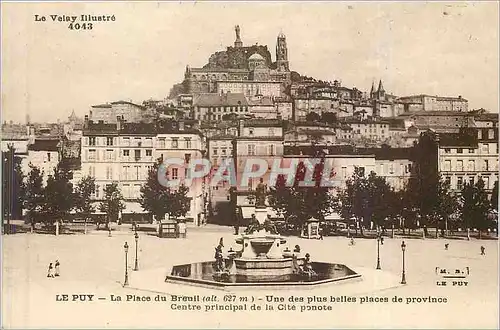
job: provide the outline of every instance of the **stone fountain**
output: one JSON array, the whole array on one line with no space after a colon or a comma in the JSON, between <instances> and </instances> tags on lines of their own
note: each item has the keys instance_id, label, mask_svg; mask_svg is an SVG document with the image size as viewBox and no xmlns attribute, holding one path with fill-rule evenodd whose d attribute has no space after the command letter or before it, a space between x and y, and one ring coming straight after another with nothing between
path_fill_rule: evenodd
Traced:
<instances>
[{"instance_id":1,"label":"stone fountain","mask_svg":"<svg viewBox=\"0 0 500 330\"><path fill-rule=\"evenodd\" d=\"M256 277L267 276L280 276L292 274L294 272L293 261L292 257L284 257L282 251L285 246L286 240L275 231L272 224L267 218L267 209L261 206L257 206L251 223L247 231L236 239L236 243L241 244L242 246L240 257L234 258L234 263L236 274Z\"/></svg>"},{"instance_id":2,"label":"stone fountain","mask_svg":"<svg viewBox=\"0 0 500 330\"><path fill-rule=\"evenodd\" d=\"M244 233L234 240L243 247L240 251L230 251L228 258L224 260L221 253L221 243L216 249L216 262L203 262L173 266L171 275L167 275L165 281L179 283L187 283L197 285L220 287L267 286L283 286L296 285L300 286L317 285L359 278L362 276L344 265L321 262L311 262L307 253L304 258L300 254L300 248L292 252L285 247L286 240L278 234L274 225L268 216L267 209L265 204L266 194L266 187L261 181L256 190L256 203L255 212L249 225Z\"/></svg>"}]
</instances>

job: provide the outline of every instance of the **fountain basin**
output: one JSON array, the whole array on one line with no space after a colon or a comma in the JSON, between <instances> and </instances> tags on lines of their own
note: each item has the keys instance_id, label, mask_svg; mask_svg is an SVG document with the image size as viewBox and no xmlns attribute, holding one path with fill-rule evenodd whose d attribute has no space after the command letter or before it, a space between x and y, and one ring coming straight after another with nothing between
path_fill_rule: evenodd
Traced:
<instances>
[{"instance_id":1,"label":"fountain basin","mask_svg":"<svg viewBox=\"0 0 500 330\"><path fill-rule=\"evenodd\" d=\"M238 271L234 272L234 266L227 276L216 276L212 261L178 265L174 266L170 274L166 276L165 281L200 286L217 288L221 289L235 287L267 287L272 286L273 288L286 287L306 287L319 285L323 285L329 283L343 283L362 279L360 275L348 267L342 264L327 263L321 262L312 262L311 264L318 276L312 277L305 277L298 274L290 273L269 275L249 274L238 274ZM225 264L229 266L232 262L228 259ZM282 260L287 260L287 257Z\"/></svg>"},{"instance_id":2,"label":"fountain basin","mask_svg":"<svg viewBox=\"0 0 500 330\"><path fill-rule=\"evenodd\" d=\"M294 270L293 267L293 258L269 259L255 259L237 258L233 260L236 270L236 275L261 276L266 276L270 277L286 275L292 274Z\"/></svg>"},{"instance_id":3,"label":"fountain basin","mask_svg":"<svg viewBox=\"0 0 500 330\"><path fill-rule=\"evenodd\" d=\"M280 244L284 244L286 243L286 239L278 235L273 235L259 236L250 235L246 236L238 237L234 241L238 244L243 244L246 238L247 239L258 239L263 238L270 239L275 240L273 239L279 238L280 240Z\"/></svg>"},{"instance_id":4,"label":"fountain basin","mask_svg":"<svg viewBox=\"0 0 500 330\"><path fill-rule=\"evenodd\" d=\"M252 247L258 258L265 258L271 247L274 243L274 239L259 238L255 238L257 239L250 240L250 244Z\"/></svg>"}]
</instances>

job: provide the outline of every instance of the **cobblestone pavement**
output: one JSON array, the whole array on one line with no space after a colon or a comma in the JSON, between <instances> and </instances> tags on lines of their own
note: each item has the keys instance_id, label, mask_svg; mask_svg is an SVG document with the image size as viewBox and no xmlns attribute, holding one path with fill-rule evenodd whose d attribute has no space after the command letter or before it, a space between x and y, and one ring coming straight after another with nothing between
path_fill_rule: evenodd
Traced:
<instances>
[{"instance_id":1,"label":"cobblestone pavement","mask_svg":"<svg viewBox=\"0 0 500 330\"><path fill-rule=\"evenodd\" d=\"M297 243L316 261L333 261L345 264L364 275L361 282L320 287L313 290L283 290L273 289L239 292L235 296L260 297L265 301L266 296L285 297L285 303L291 297L325 297L345 295L358 298L356 303L330 303L331 311L249 311L243 312L202 310L195 314L186 311L172 310L171 294L210 296L214 294L221 299L227 293L194 287L164 283L163 278L173 264L211 260L220 237L224 237L225 246L237 249L231 227L206 227L201 229L191 228L186 239L161 239L149 233L140 233L138 254L140 271L132 271L135 252L133 233L125 230L114 233L111 238L106 231L95 231L87 235L62 235L20 234L3 236L2 315L4 327L48 327L122 327L203 328L294 327L354 327L431 328L442 327L465 328L498 328L498 241L406 239L406 260L407 285L400 285L402 262L401 239L386 239L380 249L382 270L376 271L376 240L358 239L354 246L349 246L347 238L327 237L323 240L311 240L289 237L288 244L292 247ZM437 286L436 266L452 270L469 268L468 286ZM123 246L126 240L129 245L130 288L123 288L125 256ZM57 259L61 262L61 278L46 278L48 264ZM150 297L153 301L148 302L128 301L111 301L111 295L125 297L129 295ZM72 302L72 294L95 294L93 302ZM428 303L423 300L428 297L446 299L447 303ZM301 306L322 306L317 302L309 303L295 303L297 309ZM56 301L56 295L69 294L69 301ZM154 302L157 294L165 296L167 301ZM401 303L391 303L394 296L403 298ZM480 245L486 246L486 255L480 255ZM390 302L372 302L382 297L386 297ZM444 249L445 242L449 243L449 251ZM107 300L95 300L100 296Z\"/></svg>"}]
</instances>

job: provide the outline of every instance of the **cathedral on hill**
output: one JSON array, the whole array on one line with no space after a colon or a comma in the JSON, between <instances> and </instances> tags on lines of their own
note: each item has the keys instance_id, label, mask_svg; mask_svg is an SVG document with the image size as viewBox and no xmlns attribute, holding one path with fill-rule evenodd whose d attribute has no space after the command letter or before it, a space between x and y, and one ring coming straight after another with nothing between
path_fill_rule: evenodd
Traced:
<instances>
[{"instance_id":1,"label":"cathedral on hill","mask_svg":"<svg viewBox=\"0 0 500 330\"><path fill-rule=\"evenodd\" d=\"M267 46L260 45L244 46L240 34L240 27L236 25L235 30L236 36L234 46L227 47L225 51L216 52L210 56L208 63L201 68L186 67L184 83L184 92L189 94L210 93L242 93L248 97L259 95L271 97L281 97L286 87L290 82L290 73L286 40L285 34L281 33L277 36L276 51L276 61L272 62L272 56Z\"/></svg>"}]
</instances>

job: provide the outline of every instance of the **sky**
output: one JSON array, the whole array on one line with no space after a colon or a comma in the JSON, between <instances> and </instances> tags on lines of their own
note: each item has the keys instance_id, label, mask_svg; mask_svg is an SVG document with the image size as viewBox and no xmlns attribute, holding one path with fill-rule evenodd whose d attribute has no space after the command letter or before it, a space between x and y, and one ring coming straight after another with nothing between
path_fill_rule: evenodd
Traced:
<instances>
[{"instance_id":1,"label":"sky","mask_svg":"<svg viewBox=\"0 0 500 330\"><path fill-rule=\"evenodd\" d=\"M32 122L53 122L66 119L73 110L80 116L86 115L92 105L121 100L127 100L139 103L147 99L164 99L173 85L182 81L186 65L200 67L207 63L210 54L234 44L234 25L239 24L244 45L260 44L268 46L274 60L276 39L281 30L286 35L291 70L323 80L340 80L343 86L369 91L372 83L382 79L386 92L401 96L419 94L463 97L469 100L469 109L482 108L498 113L499 67L498 2L441 3L433 2L327 2L258 3L201 2L31 3L2 3L2 86L2 121L24 122L28 113ZM100 15L114 15L115 21L93 23L92 30L72 30L68 28L69 22L53 22L50 15L79 16L83 14ZM46 21L35 21L35 15L46 17Z\"/></svg>"}]
</instances>

